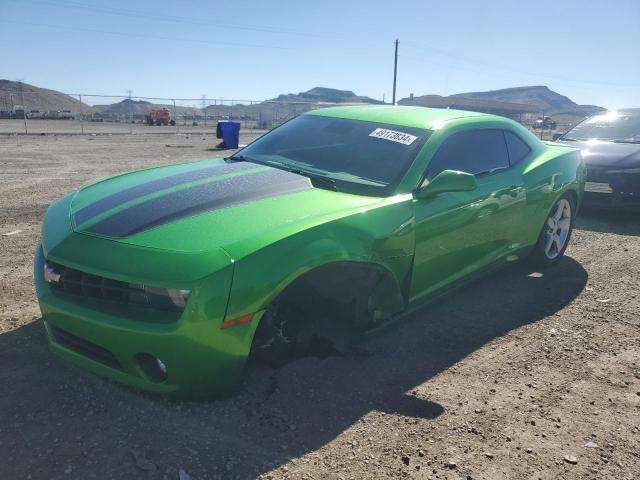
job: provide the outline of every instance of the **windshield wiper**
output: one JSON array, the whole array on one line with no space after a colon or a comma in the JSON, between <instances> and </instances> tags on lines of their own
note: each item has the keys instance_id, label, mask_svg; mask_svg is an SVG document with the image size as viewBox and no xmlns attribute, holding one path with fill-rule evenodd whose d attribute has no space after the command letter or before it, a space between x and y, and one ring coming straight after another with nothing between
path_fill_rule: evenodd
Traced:
<instances>
[{"instance_id":1,"label":"windshield wiper","mask_svg":"<svg viewBox=\"0 0 640 480\"><path fill-rule=\"evenodd\" d=\"M256 161L252 159L251 158L241 154L239 155L233 155L229 157L224 158L225 161L230 161L228 160L235 161Z\"/></svg>"},{"instance_id":2,"label":"windshield wiper","mask_svg":"<svg viewBox=\"0 0 640 480\"><path fill-rule=\"evenodd\" d=\"M310 178L313 182L322 183L330 187L332 190L337 191L335 180L329 177L317 174L311 173L307 171L301 169L295 168L286 168L287 171Z\"/></svg>"},{"instance_id":3,"label":"windshield wiper","mask_svg":"<svg viewBox=\"0 0 640 480\"><path fill-rule=\"evenodd\" d=\"M335 180L329 177L323 175L312 173L302 169L289 166L283 163L270 161L262 162L250 157L243 155L234 155L226 158L225 160L254 162L259 164L269 166L280 169L309 178L314 182L321 183L329 187L333 190L337 191Z\"/></svg>"}]
</instances>

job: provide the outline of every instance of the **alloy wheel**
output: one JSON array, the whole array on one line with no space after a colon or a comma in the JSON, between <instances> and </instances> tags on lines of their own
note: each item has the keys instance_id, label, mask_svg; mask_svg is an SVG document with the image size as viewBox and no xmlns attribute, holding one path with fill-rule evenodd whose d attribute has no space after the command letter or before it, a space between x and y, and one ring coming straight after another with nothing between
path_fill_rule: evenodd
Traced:
<instances>
[{"instance_id":1,"label":"alloy wheel","mask_svg":"<svg viewBox=\"0 0 640 480\"><path fill-rule=\"evenodd\" d=\"M562 198L557 202L555 207L552 211L547 220L544 241L544 254L548 259L553 260L561 254L567 242L571 226L571 218L572 212L570 203L566 198Z\"/></svg>"}]
</instances>

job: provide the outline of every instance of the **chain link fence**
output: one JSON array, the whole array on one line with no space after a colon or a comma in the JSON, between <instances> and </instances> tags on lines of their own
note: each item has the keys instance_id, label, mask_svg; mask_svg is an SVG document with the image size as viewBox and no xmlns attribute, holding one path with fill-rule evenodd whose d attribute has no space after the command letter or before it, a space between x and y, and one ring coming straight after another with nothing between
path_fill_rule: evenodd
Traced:
<instances>
[{"instance_id":1,"label":"chain link fence","mask_svg":"<svg viewBox=\"0 0 640 480\"><path fill-rule=\"evenodd\" d=\"M60 94L44 95L39 92L0 91L0 134L131 134L176 133L215 133L217 121L232 121L240 123L242 129L264 130L272 128L306 111L334 105L326 102L288 102L269 100L224 99L196 98L166 98L78 94L64 95Z\"/></svg>"},{"instance_id":2,"label":"chain link fence","mask_svg":"<svg viewBox=\"0 0 640 480\"><path fill-rule=\"evenodd\" d=\"M193 98L162 98L128 95L124 96L77 94L65 94L37 89L24 84L24 88L7 91L0 89L0 134L145 134L168 133L192 133L215 134L217 121L230 121L239 122L243 130L265 130L270 129L306 111L336 105L328 102L294 102L270 100L227 99ZM566 132L581 119L565 119L547 124L544 113L530 111L525 113L504 114L520 122L542 139L552 139L554 132ZM487 113L495 113L491 108L487 107ZM475 107L475 111L485 111L479 107Z\"/></svg>"}]
</instances>

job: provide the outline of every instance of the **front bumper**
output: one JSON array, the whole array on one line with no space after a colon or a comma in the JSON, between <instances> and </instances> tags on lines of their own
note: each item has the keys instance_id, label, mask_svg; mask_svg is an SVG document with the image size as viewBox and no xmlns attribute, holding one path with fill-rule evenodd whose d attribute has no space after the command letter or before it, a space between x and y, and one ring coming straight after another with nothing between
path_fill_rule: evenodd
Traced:
<instances>
[{"instance_id":1,"label":"front bumper","mask_svg":"<svg viewBox=\"0 0 640 480\"><path fill-rule=\"evenodd\" d=\"M636 210L640 210L640 168L619 170L606 169L590 166L587 167L587 176L585 188L584 205L588 206L606 208L616 208Z\"/></svg>"},{"instance_id":2,"label":"front bumper","mask_svg":"<svg viewBox=\"0 0 640 480\"><path fill-rule=\"evenodd\" d=\"M152 392L180 395L186 397L222 397L230 395L238 384L250 347L254 332L261 314L257 313L250 323L220 330L230 286L223 281L228 275L215 275L203 281L203 286L195 291L179 319L169 324L140 321L135 315L128 315L125 309L115 314L113 310L99 308L99 302L81 302L52 291L43 276L44 255L38 246L34 263L34 275L37 295L51 351L58 356L89 371L133 387ZM162 360L167 368L166 380L158 381L150 377L140 365L139 354L149 354Z\"/></svg>"}]
</instances>

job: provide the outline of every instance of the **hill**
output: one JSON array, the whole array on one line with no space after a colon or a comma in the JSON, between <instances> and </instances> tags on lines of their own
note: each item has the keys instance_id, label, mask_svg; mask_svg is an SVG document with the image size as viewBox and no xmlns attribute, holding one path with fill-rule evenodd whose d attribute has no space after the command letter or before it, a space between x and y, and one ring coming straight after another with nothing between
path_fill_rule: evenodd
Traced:
<instances>
[{"instance_id":1,"label":"hill","mask_svg":"<svg viewBox=\"0 0 640 480\"><path fill-rule=\"evenodd\" d=\"M241 104L229 105L210 105L205 108L206 114L216 117L232 116L236 118L254 119L258 124L265 127L276 124L314 108L321 107L325 104L332 104L337 103L344 104L361 103L382 104L382 102L365 96L360 96L351 91L320 87L316 87L307 91L296 94L282 94L273 99L248 105Z\"/></svg>"},{"instance_id":2,"label":"hill","mask_svg":"<svg viewBox=\"0 0 640 480\"><path fill-rule=\"evenodd\" d=\"M602 110L599 106L577 104L569 98L554 91L545 86L525 86L496 90L461 93L448 96L426 95L402 99L397 103L407 105L420 105L443 108L456 108L483 111L517 117L525 113L538 114L544 111L548 115L565 119L567 123ZM208 105L204 111L196 107L176 106L175 112L179 116L195 117L205 114L221 118L228 116L255 120L260 124L266 125L283 120L328 103L333 104L365 103L380 104L384 102L365 96L360 96L349 90L342 90L324 87L315 87L305 92L282 94L273 99L249 105ZM57 91L8 80L0 80L0 110L11 110L15 106L22 105L22 97L27 110L49 111L54 110L69 110L75 115L79 114L81 105L78 99ZM82 103L82 111L86 114L98 114L105 117L119 118L131 114L137 117L146 115L150 110L165 107L173 113L173 105L157 104L142 100L125 99L117 103L92 106Z\"/></svg>"},{"instance_id":3,"label":"hill","mask_svg":"<svg viewBox=\"0 0 640 480\"><path fill-rule=\"evenodd\" d=\"M417 97L413 96L397 101L399 105L416 105L437 108L448 108L475 111L510 116L524 114L533 114L539 112L539 108L534 105L510 102L500 101L492 99L484 99L470 98L457 95L446 96L432 95L425 95Z\"/></svg>"},{"instance_id":4,"label":"hill","mask_svg":"<svg viewBox=\"0 0 640 480\"><path fill-rule=\"evenodd\" d=\"M78 99L54 90L46 89L32 85L4 79L0 79L0 110L12 110L14 106L24 105L28 111L33 110L37 110L43 112L53 110L70 110L75 114L80 111L80 103ZM91 106L83 103L82 110L86 113L91 113L93 110Z\"/></svg>"},{"instance_id":5,"label":"hill","mask_svg":"<svg viewBox=\"0 0 640 480\"><path fill-rule=\"evenodd\" d=\"M547 114L565 114L588 115L605 109L601 107L592 105L579 105L567 97L556 92L550 89L546 86L524 86L481 92L470 92L453 95L451 97L461 97L480 100L494 100L504 102L516 103L534 105Z\"/></svg>"},{"instance_id":6,"label":"hill","mask_svg":"<svg viewBox=\"0 0 640 480\"><path fill-rule=\"evenodd\" d=\"M382 104L382 102L369 97L356 95L353 91L335 89L323 87L315 87L307 91L296 94L289 93L280 95L271 101L288 102L307 102L348 103L361 103Z\"/></svg>"},{"instance_id":7,"label":"hill","mask_svg":"<svg viewBox=\"0 0 640 480\"><path fill-rule=\"evenodd\" d=\"M125 99L121 101L113 104L98 105L94 105L95 112L105 116L120 117L125 117L130 114L134 116L143 116L147 114L153 109L166 108L170 110L173 116L174 108L172 104L157 104L142 100L135 100ZM176 106L175 109L177 115L196 115L200 113L200 109L192 107Z\"/></svg>"}]
</instances>

